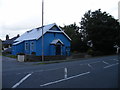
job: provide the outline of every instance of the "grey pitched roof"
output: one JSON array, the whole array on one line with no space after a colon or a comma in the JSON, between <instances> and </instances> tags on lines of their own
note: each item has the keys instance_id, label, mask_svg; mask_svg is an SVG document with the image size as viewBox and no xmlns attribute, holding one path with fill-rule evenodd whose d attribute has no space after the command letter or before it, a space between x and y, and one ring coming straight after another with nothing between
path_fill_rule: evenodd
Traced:
<instances>
[{"instance_id":1,"label":"grey pitched roof","mask_svg":"<svg viewBox=\"0 0 120 90\"><path fill-rule=\"evenodd\" d=\"M7 49L2 52L12 52L12 48L7 48Z\"/></svg>"},{"instance_id":2,"label":"grey pitched roof","mask_svg":"<svg viewBox=\"0 0 120 90\"><path fill-rule=\"evenodd\" d=\"M1 43L4 44L13 44L14 40L15 40L19 37L15 36L17 37L14 37L10 39L6 40L3 42Z\"/></svg>"},{"instance_id":3,"label":"grey pitched roof","mask_svg":"<svg viewBox=\"0 0 120 90\"><path fill-rule=\"evenodd\" d=\"M40 38L42 35L42 27L37 27L39 28L36 28L26 32L14 41L17 42L12 45L14 45L18 44L26 40L35 40L36 38L36 40ZM64 34L69 40L71 40L69 36L60 28L54 23L53 24L45 25L43 28L43 35L47 32L60 32ZM60 31L51 30L52 27L56 25L60 30Z\"/></svg>"}]
</instances>

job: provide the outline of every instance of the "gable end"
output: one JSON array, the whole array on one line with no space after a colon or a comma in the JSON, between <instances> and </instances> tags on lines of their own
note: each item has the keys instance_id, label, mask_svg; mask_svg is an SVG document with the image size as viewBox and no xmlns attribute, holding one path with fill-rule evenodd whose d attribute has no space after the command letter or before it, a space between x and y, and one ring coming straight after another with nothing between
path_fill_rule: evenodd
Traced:
<instances>
[{"instance_id":1,"label":"gable end","mask_svg":"<svg viewBox=\"0 0 120 90\"><path fill-rule=\"evenodd\" d=\"M61 31L55 24L53 27L48 30L60 31Z\"/></svg>"}]
</instances>

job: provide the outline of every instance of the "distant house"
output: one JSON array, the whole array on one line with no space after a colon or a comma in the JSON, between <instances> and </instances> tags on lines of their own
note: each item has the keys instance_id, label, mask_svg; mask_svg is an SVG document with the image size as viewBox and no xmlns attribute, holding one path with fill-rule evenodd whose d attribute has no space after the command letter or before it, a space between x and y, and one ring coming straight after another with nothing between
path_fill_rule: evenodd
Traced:
<instances>
[{"instance_id":1,"label":"distant house","mask_svg":"<svg viewBox=\"0 0 120 90\"><path fill-rule=\"evenodd\" d=\"M8 38L4 41L2 41L2 48L3 52L7 52L11 53L12 51L12 49L11 48L14 41L15 40L20 36L18 34L17 36L10 39Z\"/></svg>"},{"instance_id":2,"label":"distant house","mask_svg":"<svg viewBox=\"0 0 120 90\"><path fill-rule=\"evenodd\" d=\"M44 38L44 55L47 56L61 55L65 55L69 56L70 54L70 49L71 43L70 45L71 40L69 36L59 27L54 23L52 24L51 24L43 26L43 30L44 30L43 34ZM12 47L12 53L13 55L17 55L19 53L24 53L30 55L35 52L36 56L41 56L42 54L42 27L38 27L40 28L36 28L26 32L17 39L15 41Z\"/></svg>"}]
</instances>

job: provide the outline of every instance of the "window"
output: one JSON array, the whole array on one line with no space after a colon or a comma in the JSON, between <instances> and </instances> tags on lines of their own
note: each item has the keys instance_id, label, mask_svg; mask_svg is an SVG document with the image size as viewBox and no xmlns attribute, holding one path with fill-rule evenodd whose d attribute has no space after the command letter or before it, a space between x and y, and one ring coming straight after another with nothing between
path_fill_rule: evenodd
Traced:
<instances>
[{"instance_id":1,"label":"window","mask_svg":"<svg viewBox=\"0 0 120 90\"><path fill-rule=\"evenodd\" d=\"M31 49L33 52L34 48L34 42L31 42Z\"/></svg>"},{"instance_id":2,"label":"window","mask_svg":"<svg viewBox=\"0 0 120 90\"><path fill-rule=\"evenodd\" d=\"M25 50L28 50L28 43L25 43Z\"/></svg>"},{"instance_id":3,"label":"window","mask_svg":"<svg viewBox=\"0 0 120 90\"><path fill-rule=\"evenodd\" d=\"M66 52L69 52L70 51L70 47L68 46L66 46Z\"/></svg>"}]
</instances>

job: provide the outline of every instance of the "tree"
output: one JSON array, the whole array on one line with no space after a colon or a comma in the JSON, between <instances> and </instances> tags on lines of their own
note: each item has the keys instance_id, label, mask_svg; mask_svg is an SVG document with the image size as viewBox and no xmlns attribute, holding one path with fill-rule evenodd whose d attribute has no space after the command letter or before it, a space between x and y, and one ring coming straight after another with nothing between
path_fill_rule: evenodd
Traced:
<instances>
[{"instance_id":1,"label":"tree","mask_svg":"<svg viewBox=\"0 0 120 90\"><path fill-rule=\"evenodd\" d=\"M81 38L81 34L79 32L79 28L76 24L75 22L74 24L66 25L63 26L65 27L61 27L65 32L72 40L71 45L71 50L74 51L80 51L79 48L80 50L79 46L80 47Z\"/></svg>"},{"instance_id":2,"label":"tree","mask_svg":"<svg viewBox=\"0 0 120 90\"><path fill-rule=\"evenodd\" d=\"M97 10L93 12L92 13L90 9L86 14L85 12L83 19L82 17L81 23L80 21L81 26L80 28L84 39L86 42L90 40L92 40L93 46L96 51L99 51L107 53L110 52L112 53L114 51L114 47L113 47L115 43L118 44L119 44L120 36L119 37L120 33L120 26L118 22L118 20L114 19L112 16L105 12L101 12L101 10L99 9Z\"/></svg>"}]
</instances>

